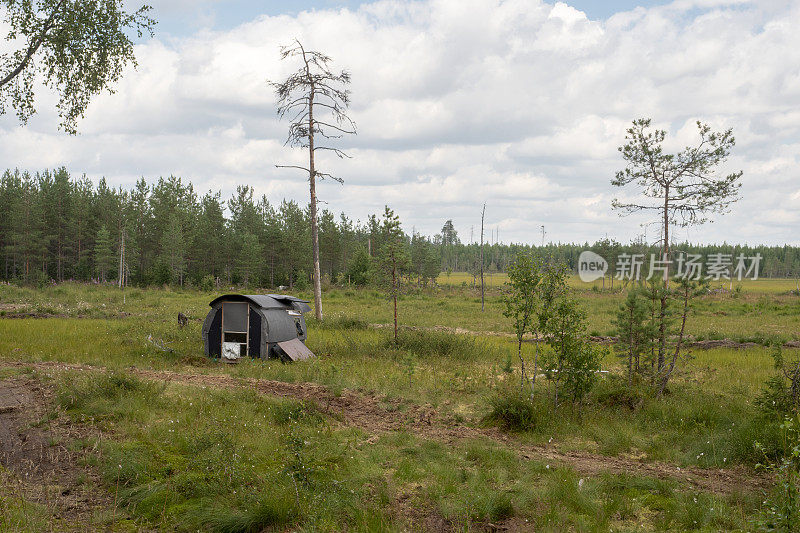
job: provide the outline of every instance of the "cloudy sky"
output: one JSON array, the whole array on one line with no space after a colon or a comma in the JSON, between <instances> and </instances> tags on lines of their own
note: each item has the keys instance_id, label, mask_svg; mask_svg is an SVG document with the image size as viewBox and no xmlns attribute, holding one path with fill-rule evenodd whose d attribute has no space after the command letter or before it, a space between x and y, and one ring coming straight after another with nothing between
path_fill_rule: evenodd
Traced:
<instances>
[{"instance_id":1,"label":"cloudy sky","mask_svg":"<svg viewBox=\"0 0 800 533\"><path fill-rule=\"evenodd\" d=\"M307 184L297 172L275 168L275 164L298 162L303 153L283 146L287 124L276 119L274 95L265 81L281 79L298 65L279 61L278 48L295 38L333 57L336 66L352 72L352 116L359 134L336 143L353 157L342 161L323 154L318 164L346 180L343 186L326 180L318 190L326 208L363 220L388 204L400 214L406 229L433 235L451 217L464 241L478 235L481 203L487 201L487 225L506 242L539 242L544 224L548 240L579 242L610 236L625 241L646 231L651 240L658 229L644 217L620 218L610 207L612 198L629 193L612 188L609 180L624 166L617 150L632 119L647 116L669 131L671 150L695 142L695 120L734 130L738 145L723 171L743 170L742 200L712 224L677 230L677 239L800 245L800 32L800 1L778 0L573 1L505 0L334 1L160 0L153 2L160 23L155 37L137 44L138 70L128 72L114 94L96 97L74 137L58 132L52 94L39 94L40 113L22 128L11 114L0 118L0 166L34 170L65 165L74 173L128 187L141 175L151 180L172 174L191 180L199 191L220 190L227 198L239 184L250 184L277 204L284 197L307 203Z\"/></svg>"}]
</instances>

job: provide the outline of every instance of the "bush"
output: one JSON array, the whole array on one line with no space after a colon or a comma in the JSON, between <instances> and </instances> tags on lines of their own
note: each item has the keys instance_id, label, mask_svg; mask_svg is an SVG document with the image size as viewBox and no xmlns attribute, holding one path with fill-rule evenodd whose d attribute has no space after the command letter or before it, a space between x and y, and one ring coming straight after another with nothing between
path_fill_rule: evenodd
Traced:
<instances>
[{"instance_id":1,"label":"bush","mask_svg":"<svg viewBox=\"0 0 800 533\"><path fill-rule=\"evenodd\" d=\"M593 395L594 402L599 405L606 407L615 408L621 407L626 409L635 410L642 406L647 396L647 389L637 384L629 385L626 378L619 376L608 375L605 379L601 380L595 389Z\"/></svg>"},{"instance_id":2,"label":"bush","mask_svg":"<svg viewBox=\"0 0 800 533\"><path fill-rule=\"evenodd\" d=\"M763 412L788 413L792 411L794 407L790 391L785 382L783 376L775 376L766 381L759 396L753 401Z\"/></svg>"},{"instance_id":3,"label":"bush","mask_svg":"<svg viewBox=\"0 0 800 533\"><path fill-rule=\"evenodd\" d=\"M199 289L206 292L210 292L214 290L216 285L214 276L209 274L204 276L200 281L198 285Z\"/></svg>"},{"instance_id":4,"label":"bush","mask_svg":"<svg viewBox=\"0 0 800 533\"><path fill-rule=\"evenodd\" d=\"M786 414L800 410L800 357L793 355L788 358L784 356L780 345L775 345L771 353L777 374L767 381L755 403L764 413L775 413Z\"/></svg>"},{"instance_id":5,"label":"bush","mask_svg":"<svg viewBox=\"0 0 800 533\"><path fill-rule=\"evenodd\" d=\"M541 424L544 409L539 407L532 399L515 388L499 391L489 399L490 411L484 418L484 423L495 424L508 431L527 431L535 429Z\"/></svg>"},{"instance_id":6,"label":"bush","mask_svg":"<svg viewBox=\"0 0 800 533\"><path fill-rule=\"evenodd\" d=\"M783 446L782 458L778 461L772 461L766 453L764 468L776 476L776 486L771 496L765 501L765 505L757 521L757 525L761 531L782 531L791 532L800 530L800 418L795 417L786 417L781 427ZM761 449L760 445L756 443L757 448Z\"/></svg>"}]
</instances>

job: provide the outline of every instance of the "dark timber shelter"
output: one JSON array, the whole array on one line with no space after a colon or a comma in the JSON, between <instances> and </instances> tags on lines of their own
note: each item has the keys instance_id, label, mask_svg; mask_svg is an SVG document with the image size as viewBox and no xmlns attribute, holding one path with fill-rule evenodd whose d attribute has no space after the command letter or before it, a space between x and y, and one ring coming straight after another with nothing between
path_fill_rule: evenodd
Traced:
<instances>
[{"instance_id":1,"label":"dark timber shelter","mask_svg":"<svg viewBox=\"0 0 800 533\"><path fill-rule=\"evenodd\" d=\"M227 361L234 361L241 357L267 358L272 357L294 361L306 359L315 356L304 344L307 334L306 325L303 314L311 310L307 301L290 296L272 294L268 295L250 295L228 294L218 297L210 302L211 309L204 322L202 330L206 356L219 357Z\"/></svg>"}]
</instances>

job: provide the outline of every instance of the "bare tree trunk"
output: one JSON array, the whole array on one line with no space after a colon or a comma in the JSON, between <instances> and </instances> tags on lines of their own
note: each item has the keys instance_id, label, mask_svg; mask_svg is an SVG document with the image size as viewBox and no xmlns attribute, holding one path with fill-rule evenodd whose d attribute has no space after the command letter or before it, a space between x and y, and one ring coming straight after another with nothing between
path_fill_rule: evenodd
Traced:
<instances>
[{"instance_id":1,"label":"bare tree trunk","mask_svg":"<svg viewBox=\"0 0 800 533\"><path fill-rule=\"evenodd\" d=\"M663 220L664 227L662 249L662 259L664 262L664 290L660 297L659 330L658 363L656 368L660 375L665 369L666 333L666 316L668 299L669 279L669 265L668 261L669 253L669 187L665 186L665 194Z\"/></svg>"},{"instance_id":2,"label":"bare tree trunk","mask_svg":"<svg viewBox=\"0 0 800 533\"><path fill-rule=\"evenodd\" d=\"M394 253L392 253L392 280L394 312L394 336L395 344L397 344L398 327L397 318L397 295L398 289L396 281L396 276L397 272L396 265L396 259Z\"/></svg>"},{"instance_id":3,"label":"bare tree trunk","mask_svg":"<svg viewBox=\"0 0 800 533\"><path fill-rule=\"evenodd\" d=\"M121 233L120 253L118 273L118 287L122 289L124 286L124 274L125 262L124 258L125 250L125 234L123 230Z\"/></svg>"},{"instance_id":4,"label":"bare tree trunk","mask_svg":"<svg viewBox=\"0 0 800 533\"><path fill-rule=\"evenodd\" d=\"M669 288L669 278L670 264L667 262L669 258L669 186L665 186L665 191L664 212L663 217L664 229L663 255L662 259L665 261L664 280L667 288Z\"/></svg>"},{"instance_id":5,"label":"bare tree trunk","mask_svg":"<svg viewBox=\"0 0 800 533\"><path fill-rule=\"evenodd\" d=\"M533 397L538 370L539 343L537 338L534 338L535 347L534 362L534 366L533 375L531 379L531 397L533 400ZM534 334L538 336L535 331Z\"/></svg>"},{"instance_id":6,"label":"bare tree trunk","mask_svg":"<svg viewBox=\"0 0 800 533\"><path fill-rule=\"evenodd\" d=\"M659 397L663 394L670 377L674 370L681 349L684 336L686 321L689 309L689 294L690 290L688 286L684 286L682 320L678 338L674 353L671 362L669 369L662 377L658 392Z\"/></svg>"},{"instance_id":7,"label":"bare tree trunk","mask_svg":"<svg viewBox=\"0 0 800 533\"><path fill-rule=\"evenodd\" d=\"M318 234L317 211L317 202L315 184L314 137L314 121L313 117L314 101L314 86L312 84L309 96L309 102L308 106L309 112L309 172L311 224L313 259L313 275L315 318L322 321L321 285ZM306 62L306 69L308 73L309 79L311 79L310 70Z\"/></svg>"},{"instance_id":8,"label":"bare tree trunk","mask_svg":"<svg viewBox=\"0 0 800 533\"><path fill-rule=\"evenodd\" d=\"M63 282L63 235L64 227L63 220L64 219L60 220L58 225L57 248L57 278L58 282ZM59 212L62 212L63 204L62 198L59 196L58 202Z\"/></svg>"},{"instance_id":9,"label":"bare tree trunk","mask_svg":"<svg viewBox=\"0 0 800 533\"><path fill-rule=\"evenodd\" d=\"M554 407L553 405L554 412L557 410L558 406L558 396L560 376L560 372L561 368L559 367L557 370L557 374L556 379L554 383Z\"/></svg>"},{"instance_id":10,"label":"bare tree trunk","mask_svg":"<svg viewBox=\"0 0 800 533\"><path fill-rule=\"evenodd\" d=\"M484 257L483 253L484 243L484 226L485 210L486 204L484 203L482 212L481 225L481 233L480 256L480 266L481 288L481 309L483 313L485 310L485 298L484 275Z\"/></svg>"}]
</instances>

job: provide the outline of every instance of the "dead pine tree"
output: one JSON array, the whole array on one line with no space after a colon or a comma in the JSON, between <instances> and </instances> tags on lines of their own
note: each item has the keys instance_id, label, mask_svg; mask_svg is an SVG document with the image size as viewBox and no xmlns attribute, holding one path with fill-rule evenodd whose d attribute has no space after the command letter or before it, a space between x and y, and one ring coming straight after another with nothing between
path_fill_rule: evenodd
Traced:
<instances>
[{"instance_id":1,"label":"dead pine tree","mask_svg":"<svg viewBox=\"0 0 800 533\"><path fill-rule=\"evenodd\" d=\"M317 170L315 158L317 151L330 151L340 158L349 157L343 150L323 144L329 140L356 133L355 123L347 116L346 111L350 101L350 92L346 88L350 82L350 74L346 71L333 72L330 67L331 57L317 51L306 50L299 40L295 40L292 44L281 48L281 59L299 58L301 62L300 68L282 82L269 82L276 92L278 116L282 119L288 117L290 121L289 132L285 145L308 149L308 166L296 165L275 165L280 168L292 168L302 170L308 174L310 193L310 215L313 258L313 276L315 317L322 320L320 260L319 253L316 180L328 177L342 184L344 179Z\"/></svg>"},{"instance_id":2,"label":"dead pine tree","mask_svg":"<svg viewBox=\"0 0 800 533\"><path fill-rule=\"evenodd\" d=\"M666 363L667 311L669 297L670 251L670 227L707 223L709 214L726 212L731 204L737 200L742 171L721 176L717 175L716 168L726 161L735 143L732 129L715 133L709 126L698 121L699 142L674 154L665 152L662 145L666 137L666 130L651 130L651 119L637 119L627 131L625 144L618 148L628 166L617 173L611 184L622 188L633 183L647 200L636 202L623 202L615 198L611 206L626 215L642 211L652 211L659 215L662 227L660 268L663 272L664 290L660 292L657 315L658 321L657 372L662 381L661 391L669 376Z\"/></svg>"}]
</instances>

